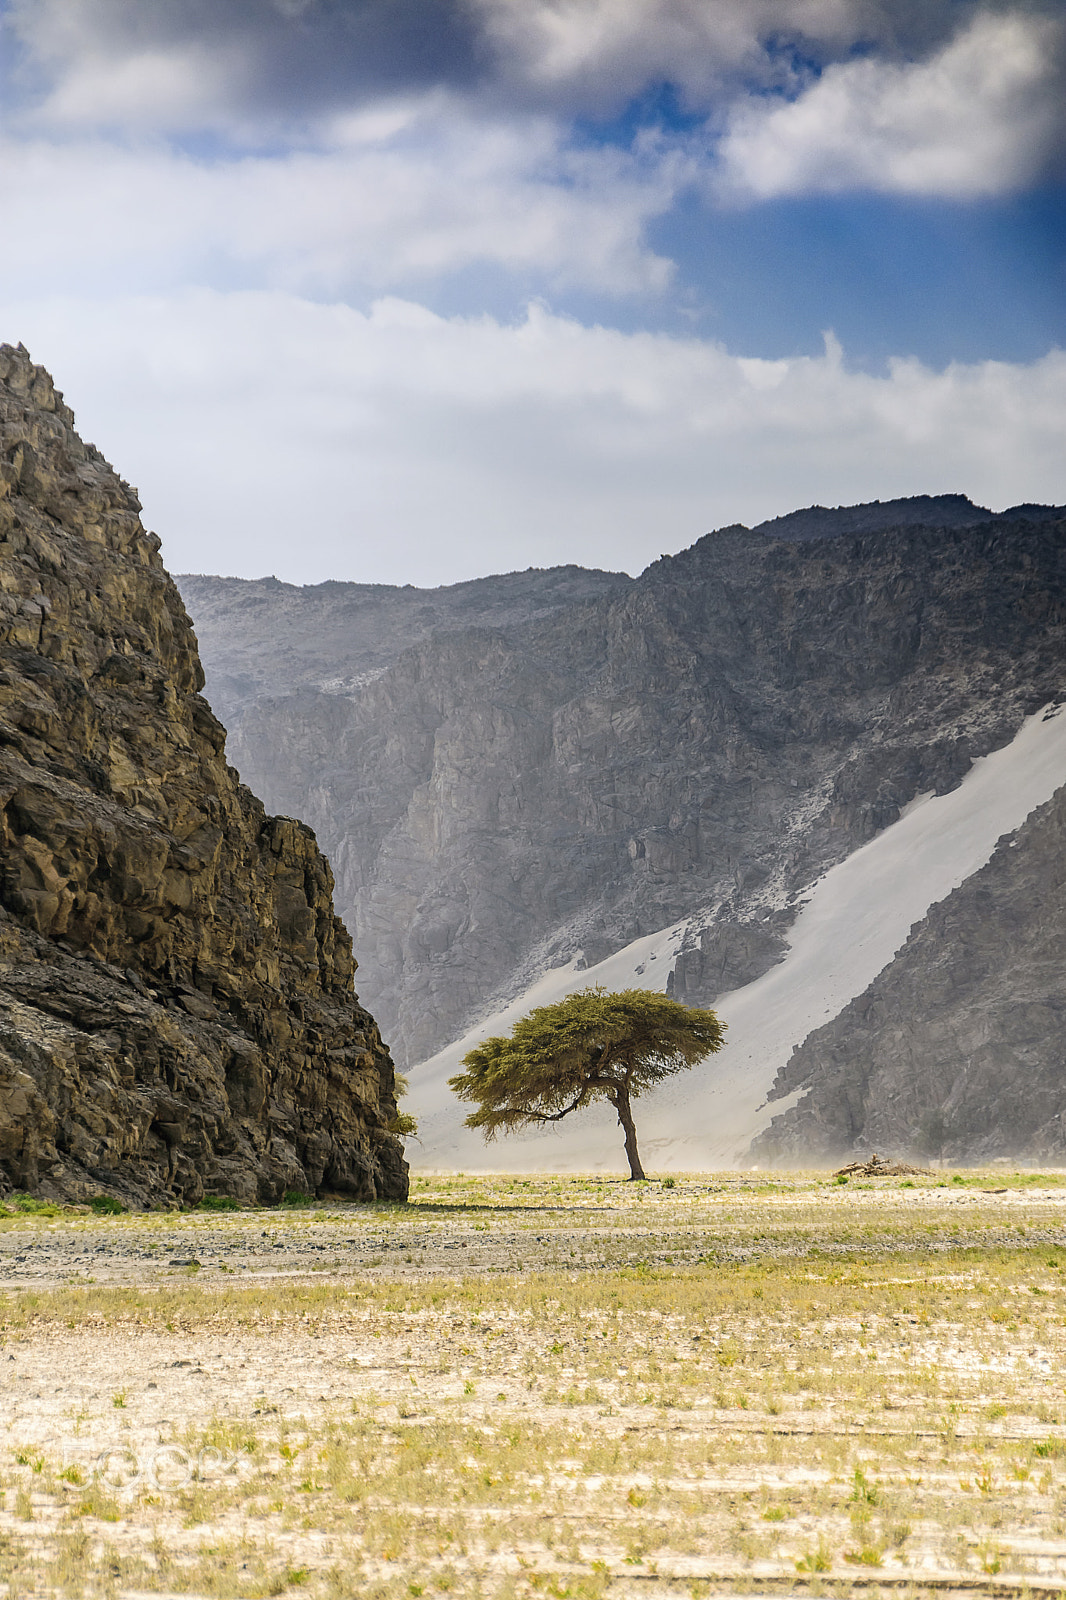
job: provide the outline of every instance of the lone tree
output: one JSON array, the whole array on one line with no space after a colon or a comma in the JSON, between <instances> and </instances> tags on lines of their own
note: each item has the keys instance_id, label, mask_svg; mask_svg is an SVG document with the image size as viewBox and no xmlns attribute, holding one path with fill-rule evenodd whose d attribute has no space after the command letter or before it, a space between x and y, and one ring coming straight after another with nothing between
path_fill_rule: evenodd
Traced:
<instances>
[{"instance_id":1,"label":"lone tree","mask_svg":"<svg viewBox=\"0 0 1066 1600\"><path fill-rule=\"evenodd\" d=\"M624 1133L631 1180L644 1180L630 1102L659 1081L694 1065L722 1048L724 1027L713 1011L687 1007L659 992L632 989L612 994L599 987L576 993L559 1002L533 1010L516 1024L509 1037L493 1036L466 1054L460 1063L469 1070L448 1080L459 1099L476 1102L479 1108L466 1118L466 1126L483 1130L486 1140L536 1124L557 1122L602 1096L614 1107Z\"/></svg>"}]
</instances>

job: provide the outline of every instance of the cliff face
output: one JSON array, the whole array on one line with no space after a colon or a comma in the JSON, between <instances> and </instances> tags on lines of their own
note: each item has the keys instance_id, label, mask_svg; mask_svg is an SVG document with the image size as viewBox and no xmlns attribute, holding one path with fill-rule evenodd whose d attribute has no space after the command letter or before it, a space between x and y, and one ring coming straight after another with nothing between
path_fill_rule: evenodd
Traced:
<instances>
[{"instance_id":1,"label":"cliff face","mask_svg":"<svg viewBox=\"0 0 1066 1600\"><path fill-rule=\"evenodd\" d=\"M691 916L694 929L673 973L674 993L700 1005L755 977L779 956L796 897L815 877L892 822L918 793L953 789L976 757L1009 741L1025 717L1059 693L1066 646L1066 543L1061 515L1042 507L997 517L953 496L912 507L857 508L851 533L844 512L808 511L786 539L738 528L711 535L630 582L522 615L517 591L530 575L512 574L514 609L507 627L471 623L431 632L380 663L364 680L335 684L326 654L291 690L232 701L232 744L242 769L280 808L311 821L335 863L339 902L357 937L363 990L407 1063L422 1060L550 967L581 953L589 966L639 936ZM189 590L199 608L215 595L203 644L210 674L228 646L222 580L196 579ZM313 651L317 600L308 592L287 602ZM228 655L229 683L273 647L248 638L244 666ZM812 538L827 517L835 537Z\"/></svg>"},{"instance_id":2,"label":"cliff face","mask_svg":"<svg viewBox=\"0 0 1066 1600\"><path fill-rule=\"evenodd\" d=\"M196 641L181 600L140 520L137 496L74 431L73 416L45 373L22 350L0 348L0 1185L73 1199L107 1190L136 1203L196 1202L206 1191L250 1201L276 1199L286 1189L402 1198L408 1185L400 1144L387 1130L396 1113L392 1064L373 1019L355 1000L350 939L333 911L331 871L307 825L268 815L226 762L224 730L205 701Z\"/></svg>"},{"instance_id":3,"label":"cliff face","mask_svg":"<svg viewBox=\"0 0 1066 1600\"><path fill-rule=\"evenodd\" d=\"M634 581L625 574L563 567L492 576L432 590L335 581L302 587L267 578L253 580L184 574L176 580L210 658L210 703L228 725L253 702L296 694L343 696L356 693L396 662L400 655L442 633L458 633L471 627L510 630L577 604L629 589Z\"/></svg>"},{"instance_id":4,"label":"cliff face","mask_svg":"<svg viewBox=\"0 0 1066 1600\"><path fill-rule=\"evenodd\" d=\"M831 1022L808 1036L779 1074L770 1099L802 1091L798 1104L777 1118L752 1147L757 1160L789 1165L800 1159L831 1160L861 1150L913 1151L926 1157L979 1161L1023 1151L1040 1160L1062 1163L1066 1155L1066 786L998 846L989 863L929 911L888 968Z\"/></svg>"}]
</instances>

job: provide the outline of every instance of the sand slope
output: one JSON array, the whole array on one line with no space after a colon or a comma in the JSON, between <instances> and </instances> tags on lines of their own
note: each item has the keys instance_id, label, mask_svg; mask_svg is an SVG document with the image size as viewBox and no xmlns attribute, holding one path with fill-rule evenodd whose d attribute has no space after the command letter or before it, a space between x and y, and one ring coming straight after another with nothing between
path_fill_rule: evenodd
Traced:
<instances>
[{"instance_id":1,"label":"sand slope","mask_svg":"<svg viewBox=\"0 0 1066 1600\"><path fill-rule=\"evenodd\" d=\"M1008 746L976 762L963 782L949 795L918 799L896 823L820 879L794 925L787 959L757 981L721 998L717 1008L729 1027L728 1046L719 1057L661 1087L640 1106L638 1120L646 1166L660 1170L711 1170L737 1163L772 1113L763 1104L775 1074L810 1031L835 1015L870 983L901 947L914 923L988 860L1000 836L1016 828L1066 780L1066 709L1034 714ZM578 972L570 965L550 971L510 1006L411 1072L410 1108L420 1120L422 1143L408 1145L414 1170L625 1170L621 1138L609 1107L596 1108L548 1131L488 1145L462 1126L465 1110L446 1087L463 1054L486 1035L507 1031L524 1012L597 982L611 989L630 987L663 989L686 926L679 924L638 940L594 968ZM771 1110L777 1115L790 1102L778 1100Z\"/></svg>"}]
</instances>

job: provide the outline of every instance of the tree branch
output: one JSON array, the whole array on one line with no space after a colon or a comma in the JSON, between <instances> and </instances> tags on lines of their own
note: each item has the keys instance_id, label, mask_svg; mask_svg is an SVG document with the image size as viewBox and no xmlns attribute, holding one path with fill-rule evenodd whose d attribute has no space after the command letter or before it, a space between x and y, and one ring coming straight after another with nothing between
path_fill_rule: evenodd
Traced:
<instances>
[{"instance_id":1,"label":"tree branch","mask_svg":"<svg viewBox=\"0 0 1066 1600\"><path fill-rule=\"evenodd\" d=\"M551 1114L530 1111L522 1113L531 1119L543 1122L556 1122L586 1103L586 1097L588 1089L603 1088L612 1104L616 1102L612 1091L618 1088L617 1080L607 1077L589 1075L575 1100L561 1111Z\"/></svg>"},{"instance_id":2,"label":"tree branch","mask_svg":"<svg viewBox=\"0 0 1066 1600\"><path fill-rule=\"evenodd\" d=\"M573 1102L562 1110L553 1114L542 1113L535 1111L523 1111L523 1115L532 1120L544 1122L554 1122L560 1120L564 1117L580 1107L584 1102L584 1087Z\"/></svg>"}]
</instances>

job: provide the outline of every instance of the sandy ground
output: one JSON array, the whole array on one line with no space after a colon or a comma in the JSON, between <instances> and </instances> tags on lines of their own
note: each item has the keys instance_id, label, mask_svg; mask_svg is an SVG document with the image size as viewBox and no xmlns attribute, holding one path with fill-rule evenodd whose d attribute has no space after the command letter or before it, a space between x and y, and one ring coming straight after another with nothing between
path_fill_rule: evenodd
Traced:
<instances>
[{"instance_id":1,"label":"sandy ground","mask_svg":"<svg viewBox=\"0 0 1066 1600\"><path fill-rule=\"evenodd\" d=\"M1066 1586L1066 1264L1066 1184L994 1174L837 1187L825 1178L680 1178L672 1189L581 1179L422 1180L409 1207L177 1216L16 1218L0 1221L0 1594L599 1595L904 1591L1034 1594Z\"/></svg>"}]
</instances>

